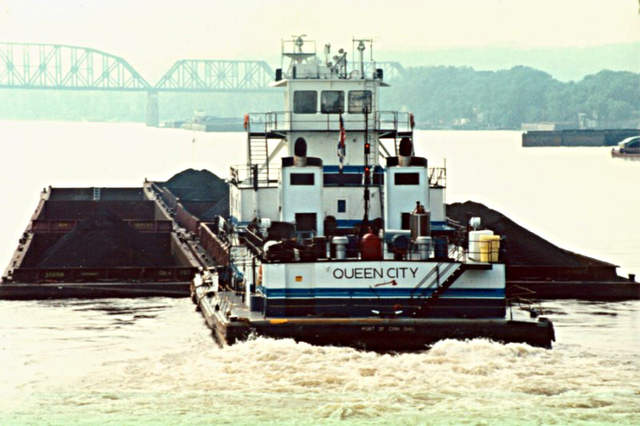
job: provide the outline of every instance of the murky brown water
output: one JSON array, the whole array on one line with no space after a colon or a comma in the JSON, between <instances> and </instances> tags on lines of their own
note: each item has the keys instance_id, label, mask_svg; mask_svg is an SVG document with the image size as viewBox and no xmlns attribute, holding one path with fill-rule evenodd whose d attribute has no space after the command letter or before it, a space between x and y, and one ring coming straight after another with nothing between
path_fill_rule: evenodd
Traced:
<instances>
[{"instance_id":1,"label":"murky brown water","mask_svg":"<svg viewBox=\"0 0 640 426\"><path fill-rule=\"evenodd\" d=\"M514 344L502 345L486 341L442 341L424 353L385 355L331 347L316 347L287 340L258 339L222 349L215 345L199 314L188 299L155 298L139 300L118 299L85 301L0 302L0 424L343 424L640 424L640 301L613 303L551 301L543 304L556 326L557 343L552 351ZM639 205L640 162L619 162L608 157L608 149L519 148L519 132L419 132L420 146L437 166L447 157L449 201L477 200L495 208L560 245L620 264L625 271L640 272L640 233L634 231ZM4 267L37 203L38 192L45 186L139 185L144 178L165 179L191 164L225 174L229 164L242 163L243 136L239 134L199 134L194 148L191 132L151 129L136 124L14 123L0 125L3 143L0 150L9 161L1 171L0 197L7 201L0 222L0 267Z\"/></svg>"}]
</instances>

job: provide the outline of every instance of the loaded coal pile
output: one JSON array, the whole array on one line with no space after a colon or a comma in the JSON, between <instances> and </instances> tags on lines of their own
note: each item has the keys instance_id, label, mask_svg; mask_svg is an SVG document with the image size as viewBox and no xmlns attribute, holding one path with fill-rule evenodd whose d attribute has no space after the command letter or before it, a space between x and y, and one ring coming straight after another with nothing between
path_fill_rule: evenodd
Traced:
<instances>
[{"instance_id":1,"label":"loaded coal pile","mask_svg":"<svg viewBox=\"0 0 640 426\"><path fill-rule=\"evenodd\" d=\"M229 190L228 184L222 179L213 173L207 170L201 170L187 169L175 175L164 184L172 193L181 199L187 201L218 201L224 198L228 200Z\"/></svg>"},{"instance_id":2,"label":"loaded coal pile","mask_svg":"<svg viewBox=\"0 0 640 426\"><path fill-rule=\"evenodd\" d=\"M611 268L613 274L612 278L616 277L614 265L574 253L556 246L548 241L522 227L500 213L476 202L468 201L464 203L454 203L447 206L447 216L452 219L462 224L467 224L470 217L476 216L482 218L482 225L500 235L505 236L505 256L504 260L506 265L523 266L551 266L561 268Z\"/></svg>"},{"instance_id":3,"label":"loaded coal pile","mask_svg":"<svg viewBox=\"0 0 640 426\"><path fill-rule=\"evenodd\" d=\"M157 244L157 240L151 239L157 235L140 233L132 228L111 211L105 208L98 208L94 214L78 222L72 231L62 237L44 253L37 266L41 268L74 267L91 267L100 268L129 266L134 267L154 267L175 265L175 261L171 255L168 246Z\"/></svg>"},{"instance_id":4,"label":"loaded coal pile","mask_svg":"<svg viewBox=\"0 0 640 426\"><path fill-rule=\"evenodd\" d=\"M172 193L183 201L209 201L215 203L205 211L197 216L202 220L212 220L215 216L220 215L227 218L229 211L229 186L225 181L213 173L207 170L201 170L187 169L175 175L164 184Z\"/></svg>"},{"instance_id":5,"label":"loaded coal pile","mask_svg":"<svg viewBox=\"0 0 640 426\"><path fill-rule=\"evenodd\" d=\"M229 217L229 206L228 193L227 196L219 201L211 207L198 216L201 220L206 221L213 221L216 216Z\"/></svg>"}]
</instances>

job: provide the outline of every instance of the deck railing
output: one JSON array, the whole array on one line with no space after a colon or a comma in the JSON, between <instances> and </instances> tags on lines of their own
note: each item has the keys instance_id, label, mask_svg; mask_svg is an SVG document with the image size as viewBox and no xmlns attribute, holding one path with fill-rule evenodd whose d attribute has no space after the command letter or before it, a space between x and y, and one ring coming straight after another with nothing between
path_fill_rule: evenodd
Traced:
<instances>
[{"instance_id":1,"label":"deck railing","mask_svg":"<svg viewBox=\"0 0 640 426\"><path fill-rule=\"evenodd\" d=\"M246 125L247 131L265 133L281 131L301 130L324 131L340 131L340 114L335 113L329 114L325 113L309 114L295 114L291 111L278 111L263 113L249 113ZM410 113L394 111L377 111L368 115L368 131L388 131L407 132L412 130ZM365 118L363 114L343 113L343 124L346 131L363 131L365 124Z\"/></svg>"},{"instance_id":2,"label":"deck railing","mask_svg":"<svg viewBox=\"0 0 640 426\"><path fill-rule=\"evenodd\" d=\"M250 187L255 186L259 188L272 187L277 187L280 180L281 169L270 163L269 168L264 167L264 165L255 165L251 167L245 165L237 166L230 166L230 182L242 187Z\"/></svg>"},{"instance_id":3,"label":"deck railing","mask_svg":"<svg viewBox=\"0 0 640 426\"><path fill-rule=\"evenodd\" d=\"M428 169L429 177L429 183L430 187L439 187L446 188L446 167L431 167Z\"/></svg>"}]
</instances>

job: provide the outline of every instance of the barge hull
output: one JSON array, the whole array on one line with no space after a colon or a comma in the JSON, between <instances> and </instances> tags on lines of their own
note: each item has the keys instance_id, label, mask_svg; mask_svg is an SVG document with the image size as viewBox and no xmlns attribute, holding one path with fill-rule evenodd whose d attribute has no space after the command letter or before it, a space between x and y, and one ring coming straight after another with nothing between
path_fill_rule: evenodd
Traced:
<instances>
[{"instance_id":1,"label":"barge hull","mask_svg":"<svg viewBox=\"0 0 640 426\"><path fill-rule=\"evenodd\" d=\"M526 343L533 346L551 348L553 337L553 329L550 322L533 323L503 320L468 320L438 319L421 320L401 319L345 320L331 323L323 320L290 320L285 323L271 323L267 321L247 324L258 334L276 338L289 338L319 345L354 346L358 348L370 350L380 350L411 351L422 350L440 340L447 339L461 340L479 338L484 338L505 343Z\"/></svg>"},{"instance_id":2,"label":"barge hull","mask_svg":"<svg viewBox=\"0 0 640 426\"><path fill-rule=\"evenodd\" d=\"M218 340L224 339L223 344L231 344L245 339L252 335L258 335L275 338L290 338L316 345L350 346L360 349L379 351L415 351L424 350L439 340L448 339L464 340L478 338L483 338L505 343L525 343L536 347L551 348L554 337L554 330L551 322L545 320L533 322L503 320L437 319L418 320L408 319L379 319L371 318L355 319L347 318L330 321L323 319L297 319L293 318L261 321L243 321L229 322L217 320L207 322L211 326Z\"/></svg>"},{"instance_id":3,"label":"barge hull","mask_svg":"<svg viewBox=\"0 0 640 426\"><path fill-rule=\"evenodd\" d=\"M23 283L4 283L0 285L0 300L30 300L63 299L75 298L82 299L109 298L154 297L170 297L174 298L189 297L189 282L165 282L135 283L127 282L91 283L83 282L81 283L39 283L35 284Z\"/></svg>"},{"instance_id":4,"label":"barge hull","mask_svg":"<svg viewBox=\"0 0 640 426\"><path fill-rule=\"evenodd\" d=\"M512 281L507 283L507 297L513 298L522 297L533 299L573 299L595 301L613 301L636 300L640 299L640 283L631 281L627 282L616 281L612 282L568 281Z\"/></svg>"}]
</instances>

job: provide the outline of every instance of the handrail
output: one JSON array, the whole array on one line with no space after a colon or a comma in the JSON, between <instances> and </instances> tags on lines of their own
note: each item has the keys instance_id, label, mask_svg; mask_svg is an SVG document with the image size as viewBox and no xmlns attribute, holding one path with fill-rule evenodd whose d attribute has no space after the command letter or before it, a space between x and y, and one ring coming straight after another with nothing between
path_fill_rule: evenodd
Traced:
<instances>
[{"instance_id":1,"label":"handrail","mask_svg":"<svg viewBox=\"0 0 640 426\"><path fill-rule=\"evenodd\" d=\"M274 131L295 130L303 130L307 129L314 130L340 131L340 113L295 114L291 111L274 111L260 113L249 113L247 127L248 131L262 131L266 133ZM398 131L412 131L410 113L394 111L375 111L367 121L369 130ZM342 114L344 128L348 131L354 131L362 130L366 121L362 114L348 113L346 112Z\"/></svg>"},{"instance_id":2,"label":"handrail","mask_svg":"<svg viewBox=\"0 0 640 426\"><path fill-rule=\"evenodd\" d=\"M251 167L244 165L240 166L230 166L230 182L236 185L240 184L253 185L253 172ZM273 186L269 184L277 184L280 180L281 168L270 165L268 170L264 169L258 169L257 179L258 187Z\"/></svg>"},{"instance_id":3,"label":"handrail","mask_svg":"<svg viewBox=\"0 0 640 426\"><path fill-rule=\"evenodd\" d=\"M446 188L446 167L429 167L429 185L433 187L434 186Z\"/></svg>"}]
</instances>

